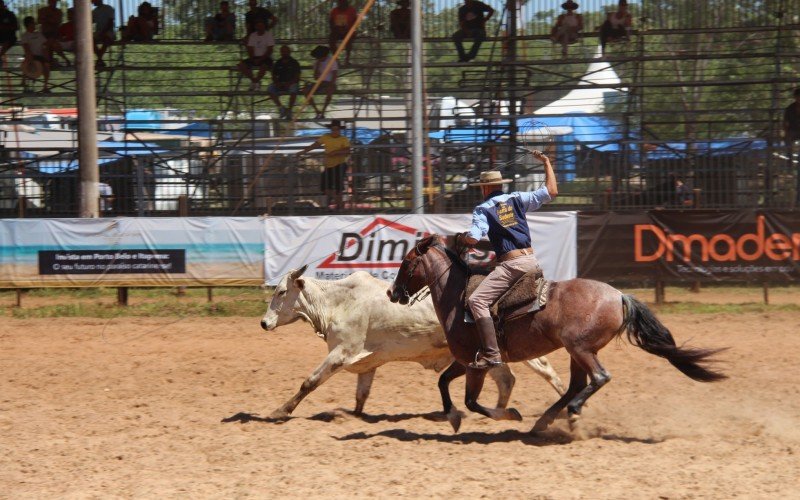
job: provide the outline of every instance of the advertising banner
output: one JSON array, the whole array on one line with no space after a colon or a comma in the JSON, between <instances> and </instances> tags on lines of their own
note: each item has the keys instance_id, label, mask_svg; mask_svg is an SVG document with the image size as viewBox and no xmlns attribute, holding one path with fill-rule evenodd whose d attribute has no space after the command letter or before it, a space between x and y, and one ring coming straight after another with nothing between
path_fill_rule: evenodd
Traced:
<instances>
[{"instance_id":1,"label":"advertising banner","mask_svg":"<svg viewBox=\"0 0 800 500\"><path fill-rule=\"evenodd\" d=\"M265 238L265 282L273 286L290 270L308 264L307 276L319 279L339 279L359 270L365 271L380 279L391 281L404 257L417 241L433 232L446 236L467 230L471 223L471 214L438 215L401 215L288 217L267 218L264 222ZM575 277L577 271L576 232L576 212L537 212L528 215L534 250L548 278L559 280ZM475 249L468 259L472 265L493 259L493 252Z\"/></svg>"},{"instance_id":2,"label":"advertising banner","mask_svg":"<svg viewBox=\"0 0 800 500\"><path fill-rule=\"evenodd\" d=\"M263 282L263 255L264 249L262 220L254 217L226 218L185 217L181 218L53 219L0 219L0 288L102 286L211 286L258 285Z\"/></svg>"},{"instance_id":3,"label":"advertising banner","mask_svg":"<svg viewBox=\"0 0 800 500\"><path fill-rule=\"evenodd\" d=\"M579 276L606 281L630 279L666 279L724 281L800 281L800 212L743 210L739 211L680 211L659 210L639 213L581 213L578 218Z\"/></svg>"}]
</instances>

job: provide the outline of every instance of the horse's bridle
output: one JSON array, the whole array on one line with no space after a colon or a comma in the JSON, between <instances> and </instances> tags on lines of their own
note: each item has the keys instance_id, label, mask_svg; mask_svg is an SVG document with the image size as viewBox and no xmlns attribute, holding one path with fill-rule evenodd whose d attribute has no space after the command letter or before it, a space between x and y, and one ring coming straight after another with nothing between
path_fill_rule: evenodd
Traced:
<instances>
[{"instance_id":1,"label":"horse's bridle","mask_svg":"<svg viewBox=\"0 0 800 500\"><path fill-rule=\"evenodd\" d=\"M408 293L407 286L404 284L401 290L403 297L409 300L409 307L420 301L425 299L431 293L430 288L430 284L436 282L446 272L452 267L452 263L434 279L429 282L426 280L425 284L413 297ZM414 248L415 255L412 262L409 267L407 279L412 280L415 271L420 262L420 260L424 254L420 250L417 243ZM438 242L431 244L428 249L436 247L443 248L445 246ZM428 276L427 269L425 270L425 275Z\"/></svg>"}]
</instances>

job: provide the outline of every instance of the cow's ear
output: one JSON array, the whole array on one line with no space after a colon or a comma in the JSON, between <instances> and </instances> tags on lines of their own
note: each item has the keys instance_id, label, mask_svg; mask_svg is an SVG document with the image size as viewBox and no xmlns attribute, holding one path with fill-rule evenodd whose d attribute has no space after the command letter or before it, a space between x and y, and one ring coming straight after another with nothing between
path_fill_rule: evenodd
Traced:
<instances>
[{"instance_id":1,"label":"cow's ear","mask_svg":"<svg viewBox=\"0 0 800 500\"><path fill-rule=\"evenodd\" d=\"M305 280L302 278L298 278L294 280L295 287L296 286L299 290L303 290L305 285Z\"/></svg>"}]
</instances>

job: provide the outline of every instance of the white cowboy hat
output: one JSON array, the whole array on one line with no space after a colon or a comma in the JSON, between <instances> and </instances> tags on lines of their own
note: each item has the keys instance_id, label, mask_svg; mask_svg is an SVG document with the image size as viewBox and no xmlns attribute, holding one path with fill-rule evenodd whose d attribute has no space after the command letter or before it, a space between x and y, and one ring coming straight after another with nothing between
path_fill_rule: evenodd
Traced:
<instances>
[{"instance_id":1,"label":"white cowboy hat","mask_svg":"<svg viewBox=\"0 0 800 500\"><path fill-rule=\"evenodd\" d=\"M502 174L498 171L484 171L486 172L481 172L479 182L475 183L471 183L470 186L494 185L511 183L513 181L509 179L503 179Z\"/></svg>"},{"instance_id":2,"label":"white cowboy hat","mask_svg":"<svg viewBox=\"0 0 800 500\"><path fill-rule=\"evenodd\" d=\"M36 79L42 76L43 72L43 66L41 62L37 60L33 59L24 59L21 65L21 71L27 78L32 79Z\"/></svg>"}]
</instances>

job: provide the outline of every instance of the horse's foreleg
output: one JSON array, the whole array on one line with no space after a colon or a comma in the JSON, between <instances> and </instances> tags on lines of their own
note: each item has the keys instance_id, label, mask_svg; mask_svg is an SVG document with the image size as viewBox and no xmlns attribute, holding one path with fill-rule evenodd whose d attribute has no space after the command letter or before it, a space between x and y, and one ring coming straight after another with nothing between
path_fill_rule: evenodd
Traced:
<instances>
[{"instance_id":1,"label":"horse's foreleg","mask_svg":"<svg viewBox=\"0 0 800 500\"><path fill-rule=\"evenodd\" d=\"M526 366L527 366L544 379L556 390L559 395L564 395L566 391L563 383L558 374L552 366L548 359L544 356L541 357L525 361Z\"/></svg>"},{"instance_id":2,"label":"horse's foreleg","mask_svg":"<svg viewBox=\"0 0 800 500\"><path fill-rule=\"evenodd\" d=\"M477 401L483 387L484 380L487 373L485 370L478 370L466 368L466 384L465 405L472 411L496 420L522 420L520 413L515 409L511 408L507 409L499 408L491 409L480 405Z\"/></svg>"},{"instance_id":3,"label":"horse's foreleg","mask_svg":"<svg viewBox=\"0 0 800 500\"><path fill-rule=\"evenodd\" d=\"M373 370L361 373L358 374L356 396L356 404L354 412L357 415L362 415L365 402L369 395L376 371L374 368Z\"/></svg>"},{"instance_id":4,"label":"horse's foreleg","mask_svg":"<svg viewBox=\"0 0 800 500\"><path fill-rule=\"evenodd\" d=\"M463 376L467 369L461 364L454 360L441 374L438 382L438 386L442 400L445 415L453 428L454 432L458 432L461 424L462 414L453 404L449 390L449 384L456 378Z\"/></svg>"},{"instance_id":5,"label":"horse's foreleg","mask_svg":"<svg viewBox=\"0 0 800 500\"><path fill-rule=\"evenodd\" d=\"M504 364L489 370L488 375L492 377L496 384L498 389L498 400L496 406L498 408L506 408L512 391L515 384L515 377L509 365L508 364Z\"/></svg>"},{"instance_id":6,"label":"horse's foreleg","mask_svg":"<svg viewBox=\"0 0 800 500\"><path fill-rule=\"evenodd\" d=\"M549 408L545 412L537 421L530 432L539 432L543 431L553 422L560 412L571 400L587 386L587 373L573 357L570 366L570 382L566 392L562 395L560 399Z\"/></svg>"},{"instance_id":7,"label":"horse's foreleg","mask_svg":"<svg viewBox=\"0 0 800 500\"><path fill-rule=\"evenodd\" d=\"M285 418L292 413L299 403L311 392L333 375L344 367L348 365L349 357L345 354L341 348L338 347L329 352L325 359L302 384L300 390L292 398L279 408L272 413L269 417L277 419Z\"/></svg>"}]
</instances>

